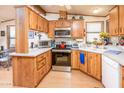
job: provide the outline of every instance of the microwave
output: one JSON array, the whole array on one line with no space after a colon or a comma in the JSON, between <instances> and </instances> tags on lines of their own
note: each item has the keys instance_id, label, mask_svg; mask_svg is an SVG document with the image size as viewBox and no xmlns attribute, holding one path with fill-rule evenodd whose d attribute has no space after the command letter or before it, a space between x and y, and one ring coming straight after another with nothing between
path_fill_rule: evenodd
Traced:
<instances>
[{"instance_id":1,"label":"microwave","mask_svg":"<svg viewBox=\"0 0 124 93\"><path fill-rule=\"evenodd\" d=\"M54 36L57 37L71 37L71 28L55 28L54 31Z\"/></svg>"},{"instance_id":2,"label":"microwave","mask_svg":"<svg viewBox=\"0 0 124 93\"><path fill-rule=\"evenodd\" d=\"M51 46L51 40L40 40L38 46L40 48L50 48Z\"/></svg>"}]
</instances>

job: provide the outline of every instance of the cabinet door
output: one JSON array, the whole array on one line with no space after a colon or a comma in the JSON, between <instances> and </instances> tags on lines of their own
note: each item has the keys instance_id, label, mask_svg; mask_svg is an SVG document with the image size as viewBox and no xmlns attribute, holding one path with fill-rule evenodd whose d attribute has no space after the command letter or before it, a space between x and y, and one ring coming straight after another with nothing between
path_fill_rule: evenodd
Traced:
<instances>
[{"instance_id":1,"label":"cabinet door","mask_svg":"<svg viewBox=\"0 0 124 93\"><path fill-rule=\"evenodd\" d=\"M75 50L73 50L71 56L71 61L72 69L79 69L79 51Z\"/></svg>"},{"instance_id":2,"label":"cabinet door","mask_svg":"<svg viewBox=\"0 0 124 93\"><path fill-rule=\"evenodd\" d=\"M51 62L52 58L51 59L52 55L51 57L51 51L47 51L49 52L46 52L46 65L47 73L49 71L52 65L52 60Z\"/></svg>"},{"instance_id":3,"label":"cabinet door","mask_svg":"<svg viewBox=\"0 0 124 93\"><path fill-rule=\"evenodd\" d=\"M43 18L39 16L38 17L38 29L41 33L43 30Z\"/></svg>"},{"instance_id":4,"label":"cabinet door","mask_svg":"<svg viewBox=\"0 0 124 93\"><path fill-rule=\"evenodd\" d=\"M79 67L81 71L88 73L87 72L87 52L85 51L80 51L80 53L83 53L85 57L84 58L85 61L84 64L81 64L80 59L79 62L80 66L79 64L80 67ZM80 57L80 54L79 55Z\"/></svg>"},{"instance_id":5,"label":"cabinet door","mask_svg":"<svg viewBox=\"0 0 124 93\"><path fill-rule=\"evenodd\" d=\"M120 5L119 8L119 35L124 35L124 5Z\"/></svg>"},{"instance_id":6,"label":"cabinet door","mask_svg":"<svg viewBox=\"0 0 124 93\"><path fill-rule=\"evenodd\" d=\"M124 67L121 67L121 72L122 76L121 74L121 80L122 88L124 88Z\"/></svg>"},{"instance_id":7,"label":"cabinet door","mask_svg":"<svg viewBox=\"0 0 124 93\"><path fill-rule=\"evenodd\" d=\"M119 31L118 26L119 24L118 21L119 23L118 18L118 7L115 7L115 8L111 10L109 14L110 18L110 23L109 21L110 25L110 29L109 33L110 31L109 35L112 36L117 36L119 33Z\"/></svg>"},{"instance_id":8,"label":"cabinet door","mask_svg":"<svg viewBox=\"0 0 124 93\"><path fill-rule=\"evenodd\" d=\"M88 74L89 74L95 78L99 80L101 80L101 55L100 54L92 53L88 53Z\"/></svg>"},{"instance_id":9,"label":"cabinet door","mask_svg":"<svg viewBox=\"0 0 124 93\"><path fill-rule=\"evenodd\" d=\"M30 10L29 13L29 28L35 30L39 29L38 28L38 15L34 12Z\"/></svg>"},{"instance_id":10,"label":"cabinet door","mask_svg":"<svg viewBox=\"0 0 124 93\"><path fill-rule=\"evenodd\" d=\"M48 30L48 21L46 19L42 19L44 20L43 24L44 22L43 28L43 32L46 32L47 34Z\"/></svg>"},{"instance_id":11,"label":"cabinet door","mask_svg":"<svg viewBox=\"0 0 124 93\"><path fill-rule=\"evenodd\" d=\"M55 25L55 21L49 21L49 30L48 35L50 38L54 38L54 31Z\"/></svg>"},{"instance_id":12,"label":"cabinet door","mask_svg":"<svg viewBox=\"0 0 124 93\"><path fill-rule=\"evenodd\" d=\"M84 22L81 20L82 21L78 20L77 21L73 21L72 28L72 37L75 38L83 38L84 36Z\"/></svg>"},{"instance_id":13,"label":"cabinet door","mask_svg":"<svg viewBox=\"0 0 124 93\"><path fill-rule=\"evenodd\" d=\"M58 20L57 22L56 20L55 27L58 28L67 27L71 27L71 22L70 21L62 20Z\"/></svg>"}]
</instances>

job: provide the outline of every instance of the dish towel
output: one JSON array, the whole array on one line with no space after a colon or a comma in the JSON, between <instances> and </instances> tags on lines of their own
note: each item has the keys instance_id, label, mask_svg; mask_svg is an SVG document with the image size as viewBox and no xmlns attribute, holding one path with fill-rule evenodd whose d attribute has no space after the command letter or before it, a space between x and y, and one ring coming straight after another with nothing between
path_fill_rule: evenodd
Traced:
<instances>
[{"instance_id":1,"label":"dish towel","mask_svg":"<svg viewBox=\"0 0 124 93\"><path fill-rule=\"evenodd\" d=\"M80 53L80 60L81 64L84 64L85 62L85 58L84 53Z\"/></svg>"}]
</instances>

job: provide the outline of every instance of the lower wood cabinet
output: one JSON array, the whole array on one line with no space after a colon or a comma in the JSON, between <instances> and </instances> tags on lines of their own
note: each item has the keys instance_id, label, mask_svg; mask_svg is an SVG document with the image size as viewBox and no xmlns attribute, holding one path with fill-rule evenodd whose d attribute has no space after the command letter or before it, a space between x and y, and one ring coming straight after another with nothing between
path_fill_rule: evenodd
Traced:
<instances>
[{"instance_id":1,"label":"lower wood cabinet","mask_svg":"<svg viewBox=\"0 0 124 93\"><path fill-rule=\"evenodd\" d=\"M84 72L93 77L99 80L101 80L101 73L102 75L101 67L102 69L101 64L102 64L101 59L101 54L88 52L86 51L73 50L72 53L72 60L71 61L72 65L72 69L79 69ZM85 60L84 64L81 64L80 59L80 53L83 53L85 57L84 60Z\"/></svg>"},{"instance_id":2,"label":"lower wood cabinet","mask_svg":"<svg viewBox=\"0 0 124 93\"><path fill-rule=\"evenodd\" d=\"M82 53L84 54L84 64L81 63L79 59L79 65L80 63L79 68L79 69L84 72L87 73L87 65L88 67L87 60L87 52L85 51L79 51L79 53ZM80 55L81 54L79 54L79 55Z\"/></svg>"},{"instance_id":3,"label":"lower wood cabinet","mask_svg":"<svg viewBox=\"0 0 124 93\"><path fill-rule=\"evenodd\" d=\"M46 52L36 57L24 57L16 56L12 57L13 67L13 84L14 86L29 87L36 87L43 78L49 71L51 68L51 51L47 51L49 52Z\"/></svg>"},{"instance_id":4,"label":"lower wood cabinet","mask_svg":"<svg viewBox=\"0 0 124 93\"><path fill-rule=\"evenodd\" d=\"M72 69L79 69L79 51L75 50L73 50L71 54L71 65Z\"/></svg>"},{"instance_id":5,"label":"lower wood cabinet","mask_svg":"<svg viewBox=\"0 0 124 93\"><path fill-rule=\"evenodd\" d=\"M100 54L88 52L87 61L88 59L88 74L99 80L101 80L101 72L102 74L101 67L101 63L102 65L101 59L101 55Z\"/></svg>"},{"instance_id":6,"label":"lower wood cabinet","mask_svg":"<svg viewBox=\"0 0 124 93\"><path fill-rule=\"evenodd\" d=\"M121 78L122 88L124 88L124 67L121 67L121 73L122 71L121 76Z\"/></svg>"}]
</instances>

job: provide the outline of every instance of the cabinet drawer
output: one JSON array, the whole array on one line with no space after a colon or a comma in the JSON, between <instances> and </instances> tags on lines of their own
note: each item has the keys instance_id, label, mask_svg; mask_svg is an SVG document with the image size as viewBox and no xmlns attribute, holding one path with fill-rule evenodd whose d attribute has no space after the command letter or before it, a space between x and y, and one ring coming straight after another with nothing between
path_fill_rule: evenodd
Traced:
<instances>
[{"instance_id":1,"label":"cabinet drawer","mask_svg":"<svg viewBox=\"0 0 124 93\"><path fill-rule=\"evenodd\" d=\"M37 57L36 59L37 61L38 62L45 58L45 56L46 55L42 54L38 56Z\"/></svg>"},{"instance_id":2,"label":"cabinet drawer","mask_svg":"<svg viewBox=\"0 0 124 93\"><path fill-rule=\"evenodd\" d=\"M41 59L43 60L37 61L37 70L41 69L46 63L46 58Z\"/></svg>"}]
</instances>

